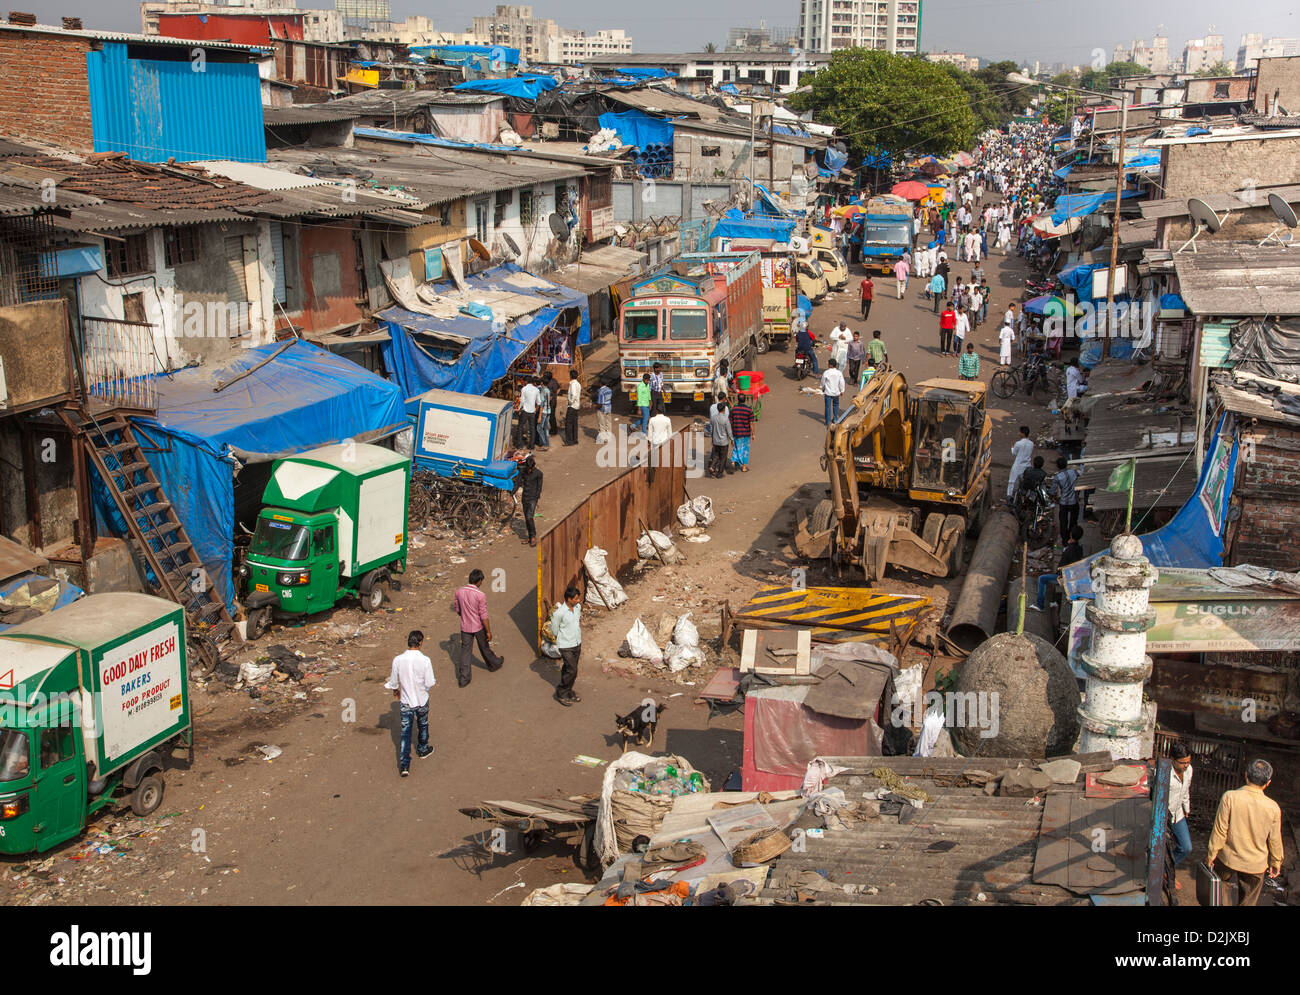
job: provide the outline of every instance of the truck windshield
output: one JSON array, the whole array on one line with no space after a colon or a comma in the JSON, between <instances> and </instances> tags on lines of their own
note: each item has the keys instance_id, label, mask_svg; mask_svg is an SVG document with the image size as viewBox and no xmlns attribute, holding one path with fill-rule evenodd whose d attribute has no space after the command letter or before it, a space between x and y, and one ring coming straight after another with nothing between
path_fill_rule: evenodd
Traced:
<instances>
[{"instance_id":1,"label":"truck windshield","mask_svg":"<svg viewBox=\"0 0 1300 995\"><path fill-rule=\"evenodd\" d=\"M25 778L30 773L29 742L27 733L11 729L0 729L0 782L9 782Z\"/></svg>"},{"instance_id":2,"label":"truck windshield","mask_svg":"<svg viewBox=\"0 0 1300 995\"><path fill-rule=\"evenodd\" d=\"M703 309L675 309L671 311L670 338L675 341L688 340L703 340L708 338L708 312Z\"/></svg>"},{"instance_id":3,"label":"truck windshield","mask_svg":"<svg viewBox=\"0 0 1300 995\"><path fill-rule=\"evenodd\" d=\"M250 554L277 559L294 561L306 559L307 551L310 538L310 530L304 526L261 517L258 522L257 529L250 550Z\"/></svg>"},{"instance_id":4,"label":"truck windshield","mask_svg":"<svg viewBox=\"0 0 1300 995\"><path fill-rule=\"evenodd\" d=\"M910 222L896 224L890 223L868 223L864 225L862 236L865 243L887 243L891 244L908 243L912 242L912 226Z\"/></svg>"},{"instance_id":5,"label":"truck windshield","mask_svg":"<svg viewBox=\"0 0 1300 995\"><path fill-rule=\"evenodd\" d=\"M968 425L967 410L965 406L941 400L921 402L918 409L919 432L913 471L913 487L921 488L964 489L965 467Z\"/></svg>"},{"instance_id":6,"label":"truck windshield","mask_svg":"<svg viewBox=\"0 0 1300 995\"><path fill-rule=\"evenodd\" d=\"M630 342L643 341L655 341L659 339L658 322L659 311L655 310L631 310L624 313L623 332L623 339Z\"/></svg>"}]
</instances>

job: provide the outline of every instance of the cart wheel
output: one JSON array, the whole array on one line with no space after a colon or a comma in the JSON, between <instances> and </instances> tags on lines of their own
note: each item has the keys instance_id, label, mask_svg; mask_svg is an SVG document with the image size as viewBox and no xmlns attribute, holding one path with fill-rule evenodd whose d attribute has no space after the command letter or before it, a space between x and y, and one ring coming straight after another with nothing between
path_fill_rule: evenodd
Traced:
<instances>
[{"instance_id":1,"label":"cart wheel","mask_svg":"<svg viewBox=\"0 0 1300 995\"><path fill-rule=\"evenodd\" d=\"M514 515L517 507L515 494L502 490L497 490L492 500L493 512L498 520L503 524L508 523Z\"/></svg>"},{"instance_id":2,"label":"cart wheel","mask_svg":"<svg viewBox=\"0 0 1300 995\"><path fill-rule=\"evenodd\" d=\"M139 816L147 816L153 812L160 806L164 792L164 781L158 774L150 774L140 781L130 797L130 804L134 813Z\"/></svg>"},{"instance_id":3,"label":"cart wheel","mask_svg":"<svg viewBox=\"0 0 1300 995\"><path fill-rule=\"evenodd\" d=\"M757 354L765 354L770 350L771 346L770 340L766 334L761 334L757 340Z\"/></svg>"},{"instance_id":4,"label":"cart wheel","mask_svg":"<svg viewBox=\"0 0 1300 995\"><path fill-rule=\"evenodd\" d=\"M578 860L579 866L585 870L595 870L598 864L594 843L595 825L594 821L586 826L579 848Z\"/></svg>"},{"instance_id":5,"label":"cart wheel","mask_svg":"<svg viewBox=\"0 0 1300 995\"><path fill-rule=\"evenodd\" d=\"M522 846L525 853L530 853L536 850L541 844L541 834L538 830L522 833Z\"/></svg>"},{"instance_id":6,"label":"cart wheel","mask_svg":"<svg viewBox=\"0 0 1300 995\"><path fill-rule=\"evenodd\" d=\"M485 498L475 496L464 498L451 513L451 522L456 531L466 538L472 539L481 536L486 529L489 521L494 515Z\"/></svg>"},{"instance_id":7,"label":"cart wheel","mask_svg":"<svg viewBox=\"0 0 1300 995\"><path fill-rule=\"evenodd\" d=\"M408 505L410 522L422 525L429 519L431 508L430 495L423 485L413 482L411 487Z\"/></svg>"},{"instance_id":8,"label":"cart wheel","mask_svg":"<svg viewBox=\"0 0 1300 995\"><path fill-rule=\"evenodd\" d=\"M268 606L250 611L247 617L247 631L249 640L256 640L265 635L269 628L272 612Z\"/></svg>"}]
</instances>

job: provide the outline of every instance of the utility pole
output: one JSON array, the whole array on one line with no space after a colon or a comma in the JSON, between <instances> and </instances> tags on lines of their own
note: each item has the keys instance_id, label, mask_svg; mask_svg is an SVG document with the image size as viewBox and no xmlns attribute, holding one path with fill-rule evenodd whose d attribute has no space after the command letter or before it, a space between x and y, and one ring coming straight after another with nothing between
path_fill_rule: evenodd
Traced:
<instances>
[{"instance_id":1,"label":"utility pole","mask_svg":"<svg viewBox=\"0 0 1300 995\"><path fill-rule=\"evenodd\" d=\"M750 212L754 210L755 196L755 191L756 157L754 153L756 137L756 102L751 94L750 105L751 119L750 162Z\"/></svg>"},{"instance_id":2,"label":"utility pole","mask_svg":"<svg viewBox=\"0 0 1300 995\"><path fill-rule=\"evenodd\" d=\"M1111 250L1107 279L1107 312L1106 325L1101 354L1103 359L1110 355L1110 343L1113 332L1112 325L1115 320L1115 279L1118 257L1120 212L1124 185L1124 168L1127 108L1127 90L1121 90L1121 108L1120 127L1117 151L1115 205L1112 221L1112 231Z\"/></svg>"},{"instance_id":3,"label":"utility pole","mask_svg":"<svg viewBox=\"0 0 1300 995\"><path fill-rule=\"evenodd\" d=\"M772 103L766 106L769 111L768 122L768 128L769 140L768 144L769 174L769 181L768 188L775 196L774 171L775 145L774 129L775 121L774 109L776 104Z\"/></svg>"}]
</instances>

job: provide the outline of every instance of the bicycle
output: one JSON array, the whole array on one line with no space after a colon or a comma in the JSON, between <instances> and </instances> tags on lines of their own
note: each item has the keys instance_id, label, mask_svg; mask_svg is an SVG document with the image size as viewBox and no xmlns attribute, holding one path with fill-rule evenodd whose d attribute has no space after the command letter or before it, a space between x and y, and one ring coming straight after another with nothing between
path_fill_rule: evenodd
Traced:
<instances>
[{"instance_id":1,"label":"bicycle","mask_svg":"<svg viewBox=\"0 0 1300 995\"><path fill-rule=\"evenodd\" d=\"M1046 392L1048 398L1061 396L1064 389L1064 383L1059 364L1042 362L1031 364L1031 360L1026 359L1020 366L999 370L993 374L990 383L990 388L999 399L1009 399L1023 388L1026 395L1032 397L1040 390Z\"/></svg>"},{"instance_id":2,"label":"bicycle","mask_svg":"<svg viewBox=\"0 0 1300 995\"><path fill-rule=\"evenodd\" d=\"M422 528L435 516L448 523L461 536L471 539L481 536L494 520L502 530L513 516L517 506L514 494L473 480L442 476L430 470L417 470L412 478L408 508L411 522ZM457 474L471 469L458 464L454 469Z\"/></svg>"}]
</instances>

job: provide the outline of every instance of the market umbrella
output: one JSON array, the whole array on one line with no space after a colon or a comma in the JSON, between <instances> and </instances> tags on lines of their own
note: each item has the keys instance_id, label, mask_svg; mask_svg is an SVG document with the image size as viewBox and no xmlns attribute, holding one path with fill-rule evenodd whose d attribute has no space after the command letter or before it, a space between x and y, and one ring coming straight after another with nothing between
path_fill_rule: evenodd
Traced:
<instances>
[{"instance_id":1,"label":"market umbrella","mask_svg":"<svg viewBox=\"0 0 1300 995\"><path fill-rule=\"evenodd\" d=\"M928 176L938 176L946 173L946 169L937 161L928 161L920 166L920 171Z\"/></svg>"},{"instance_id":2,"label":"market umbrella","mask_svg":"<svg viewBox=\"0 0 1300 995\"><path fill-rule=\"evenodd\" d=\"M971 155L963 151L964 152L958 152L954 157L954 159L960 166L967 167L974 165L975 160Z\"/></svg>"},{"instance_id":3,"label":"market umbrella","mask_svg":"<svg viewBox=\"0 0 1300 995\"><path fill-rule=\"evenodd\" d=\"M911 201L921 201L930 195L931 191L927 184L917 181L903 181L891 187L891 193L905 198Z\"/></svg>"},{"instance_id":4,"label":"market umbrella","mask_svg":"<svg viewBox=\"0 0 1300 995\"><path fill-rule=\"evenodd\" d=\"M850 204L834 208L831 213L836 216L849 217L865 212L865 208L859 204Z\"/></svg>"},{"instance_id":5,"label":"market umbrella","mask_svg":"<svg viewBox=\"0 0 1300 995\"><path fill-rule=\"evenodd\" d=\"M1068 314L1075 316L1083 314L1082 310L1072 305L1061 297L1053 295L1044 295L1025 302L1023 306L1023 311L1030 314L1064 316Z\"/></svg>"}]
</instances>

